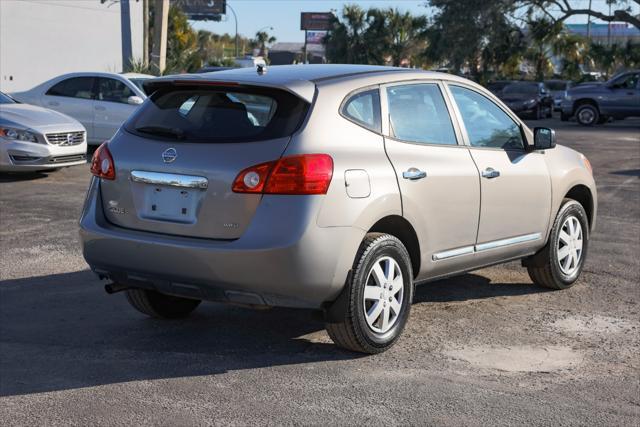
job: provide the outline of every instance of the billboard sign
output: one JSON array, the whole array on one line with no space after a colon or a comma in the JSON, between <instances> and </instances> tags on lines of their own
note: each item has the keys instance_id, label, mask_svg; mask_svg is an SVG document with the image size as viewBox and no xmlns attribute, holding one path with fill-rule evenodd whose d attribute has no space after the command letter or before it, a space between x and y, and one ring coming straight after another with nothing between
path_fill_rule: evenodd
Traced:
<instances>
[{"instance_id":1,"label":"billboard sign","mask_svg":"<svg viewBox=\"0 0 640 427\"><path fill-rule=\"evenodd\" d=\"M220 21L220 15L226 15L226 0L173 0L172 3L180 8L189 20L211 20Z\"/></svg>"},{"instance_id":2,"label":"billboard sign","mask_svg":"<svg viewBox=\"0 0 640 427\"><path fill-rule=\"evenodd\" d=\"M331 22L334 15L330 12L301 12L301 30L305 30L326 31L331 29Z\"/></svg>"},{"instance_id":3,"label":"billboard sign","mask_svg":"<svg viewBox=\"0 0 640 427\"><path fill-rule=\"evenodd\" d=\"M306 34L306 43L309 44L314 44L319 45L323 44L323 41L327 34L327 31L307 31Z\"/></svg>"}]
</instances>

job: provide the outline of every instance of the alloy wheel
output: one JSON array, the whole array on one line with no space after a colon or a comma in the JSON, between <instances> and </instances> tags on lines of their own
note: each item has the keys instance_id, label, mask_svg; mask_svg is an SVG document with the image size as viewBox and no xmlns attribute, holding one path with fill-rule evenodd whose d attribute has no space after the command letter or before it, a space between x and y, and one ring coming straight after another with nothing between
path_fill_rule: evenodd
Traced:
<instances>
[{"instance_id":1,"label":"alloy wheel","mask_svg":"<svg viewBox=\"0 0 640 427\"><path fill-rule=\"evenodd\" d=\"M400 315L403 306L404 286L402 273L399 265L392 257L381 257L375 262L368 275L364 292L364 314L367 324L372 331L383 334L387 332L394 326Z\"/></svg>"}]
</instances>

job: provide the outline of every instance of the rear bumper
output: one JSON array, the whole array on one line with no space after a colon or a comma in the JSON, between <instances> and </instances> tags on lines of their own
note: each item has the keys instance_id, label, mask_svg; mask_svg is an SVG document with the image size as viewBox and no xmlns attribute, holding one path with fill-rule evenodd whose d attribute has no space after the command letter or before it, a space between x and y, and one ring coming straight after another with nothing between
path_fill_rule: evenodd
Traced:
<instances>
[{"instance_id":1,"label":"rear bumper","mask_svg":"<svg viewBox=\"0 0 640 427\"><path fill-rule=\"evenodd\" d=\"M335 299L343 287L357 250L365 232L353 227L317 227L316 218L323 196L265 196L258 209L250 226L239 240L227 241L179 237L126 229L112 225L104 218L98 180L93 178L80 222L80 234L84 258L94 271L120 283L176 295L207 300L273 306L320 308L322 303ZM297 197L301 203L278 203L277 197Z\"/></svg>"}]
</instances>

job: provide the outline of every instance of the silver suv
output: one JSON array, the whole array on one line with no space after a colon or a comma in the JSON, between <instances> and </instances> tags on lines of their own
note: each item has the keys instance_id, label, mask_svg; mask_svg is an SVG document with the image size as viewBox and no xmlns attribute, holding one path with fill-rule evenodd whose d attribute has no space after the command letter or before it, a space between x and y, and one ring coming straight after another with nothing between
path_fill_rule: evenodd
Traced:
<instances>
[{"instance_id":1,"label":"silver suv","mask_svg":"<svg viewBox=\"0 0 640 427\"><path fill-rule=\"evenodd\" d=\"M114 137L95 152L91 168L93 176L80 223L84 257L94 272L110 281L107 292L126 291L130 303L141 312L154 317L171 318L188 316L203 299L257 307L282 306L321 310L330 336L338 346L366 353L382 352L396 342L409 317L415 284L521 258L534 283L561 290L575 283L583 267L596 215L596 189L589 163L581 153L555 144L555 132L546 128L529 129L490 92L467 80L452 75L386 67L329 65L311 65L232 70L208 74L163 77L146 83L147 93L154 93Z\"/></svg>"}]
</instances>

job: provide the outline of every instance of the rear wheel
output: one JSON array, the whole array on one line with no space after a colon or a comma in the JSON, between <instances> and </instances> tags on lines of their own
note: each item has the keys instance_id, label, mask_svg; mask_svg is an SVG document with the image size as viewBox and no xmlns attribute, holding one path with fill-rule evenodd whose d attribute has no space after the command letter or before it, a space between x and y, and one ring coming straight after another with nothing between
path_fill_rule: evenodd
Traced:
<instances>
[{"instance_id":1,"label":"rear wheel","mask_svg":"<svg viewBox=\"0 0 640 427\"><path fill-rule=\"evenodd\" d=\"M536 284L553 289L565 289L571 287L578 278L582 270L587 253L589 239L588 232L588 218L583 206L575 200L565 199L564 203L559 211L550 234L548 243L542 250L525 262L530 277Z\"/></svg>"},{"instance_id":2,"label":"rear wheel","mask_svg":"<svg viewBox=\"0 0 640 427\"><path fill-rule=\"evenodd\" d=\"M560 119L563 122L570 121L568 120L572 117L570 116L572 115L566 114L563 112L561 112Z\"/></svg>"},{"instance_id":3,"label":"rear wheel","mask_svg":"<svg viewBox=\"0 0 640 427\"><path fill-rule=\"evenodd\" d=\"M538 105L535 109L533 114L533 118L534 120L538 120L542 119L542 110L540 105Z\"/></svg>"},{"instance_id":4,"label":"rear wheel","mask_svg":"<svg viewBox=\"0 0 640 427\"><path fill-rule=\"evenodd\" d=\"M135 288L126 290L127 299L134 308L142 313L155 318L182 318L186 317L197 308L201 301L199 300L184 298L163 294L155 291Z\"/></svg>"},{"instance_id":5,"label":"rear wheel","mask_svg":"<svg viewBox=\"0 0 640 427\"><path fill-rule=\"evenodd\" d=\"M326 327L329 335L338 346L354 351L372 354L383 352L396 342L404 328L410 313L413 296L413 274L409 255L403 244L394 236L378 233L369 233L363 241L356 256L351 282L348 289L348 307L339 323L327 323Z\"/></svg>"},{"instance_id":6,"label":"rear wheel","mask_svg":"<svg viewBox=\"0 0 640 427\"><path fill-rule=\"evenodd\" d=\"M582 104L577 108L576 113L576 119L578 123L584 126L591 126L599 122L600 116L598 109L595 105L589 104Z\"/></svg>"}]
</instances>

